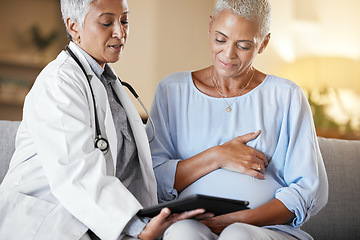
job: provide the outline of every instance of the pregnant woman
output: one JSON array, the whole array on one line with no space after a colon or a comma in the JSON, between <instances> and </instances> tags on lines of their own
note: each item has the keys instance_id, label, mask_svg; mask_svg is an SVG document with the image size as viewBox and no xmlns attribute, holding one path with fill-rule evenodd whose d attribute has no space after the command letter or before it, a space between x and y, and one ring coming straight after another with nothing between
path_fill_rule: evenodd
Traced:
<instances>
[{"instance_id":1,"label":"pregnant woman","mask_svg":"<svg viewBox=\"0 0 360 240\"><path fill-rule=\"evenodd\" d=\"M158 196L163 201L168 201L197 193L250 201L250 209L215 217L199 222L195 220L183 220L176 223L165 232L164 239L246 239L250 236L254 239L313 239L310 235L298 228L326 204L328 195L328 184L309 105L301 88L289 80L263 73L252 66L255 57L263 52L270 39L271 8L267 0L219 0L210 19L209 28L209 41L212 65L198 71L174 73L168 76L158 84L151 111L157 131L156 139L150 144L158 190ZM147 129L151 135L150 125Z\"/></svg>"}]
</instances>

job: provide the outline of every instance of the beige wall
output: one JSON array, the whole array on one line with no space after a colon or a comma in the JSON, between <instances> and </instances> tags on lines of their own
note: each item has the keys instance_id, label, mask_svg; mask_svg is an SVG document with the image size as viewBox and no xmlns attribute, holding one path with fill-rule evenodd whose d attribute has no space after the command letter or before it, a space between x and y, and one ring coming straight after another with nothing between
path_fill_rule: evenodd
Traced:
<instances>
[{"instance_id":1,"label":"beige wall","mask_svg":"<svg viewBox=\"0 0 360 240\"><path fill-rule=\"evenodd\" d=\"M124 53L119 62L112 65L122 79L132 84L148 108L150 107L156 85L165 76L173 72L191 70L202 68L210 64L207 43L208 39L207 34L209 17L213 9L214 3L208 0L184 0L180 1L176 0L160 0L144 1L128 0L130 11L130 35ZM136 102L135 104L143 116L144 112Z\"/></svg>"},{"instance_id":2,"label":"beige wall","mask_svg":"<svg viewBox=\"0 0 360 240\"><path fill-rule=\"evenodd\" d=\"M61 14L59 10L58 1L42 0L0 0L0 97L0 119L11 120L20 120L22 117L22 105L23 99L36 77L47 62L54 58L58 53L67 43L65 29L61 19ZM50 45L43 54L38 52L32 40L31 30L32 26L39 26L41 33L45 36L54 31L58 33L57 41ZM4 83L15 80L21 82L21 86L15 86L5 88Z\"/></svg>"},{"instance_id":3,"label":"beige wall","mask_svg":"<svg viewBox=\"0 0 360 240\"><path fill-rule=\"evenodd\" d=\"M360 81L359 77L360 61L360 16L358 12L360 8L360 1L354 0L270 0L273 8L272 38L269 47L262 58L259 59L258 64L265 71L283 76L291 79L304 88L336 87L353 88L360 94Z\"/></svg>"},{"instance_id":4,"label":"beige wall","mask_svg":"<svg viewBox=\"0 0 360 240\"><path fill-rule=\"evenodd\" d=\"M360 92L359 78L360 60L360 15L356 14L360 6L360 0L270 0L273 10L273 22L271 30L272 35L270 43L265 52L256 58L254 65L264 72L279 75L291 79L304 88L340 86L353 88ZM114 65L119 75L134 85L149 108L156 84L166 75L173 72L198 69L211 64L209 59L207 34L209 17L216 1L203 0L191 1L163 0L141 1L129 0L129 4L132 11L130 38L124 54L120 62ZM330 65L324 64L323 57L329 58ZM328 76L344 76L339 80ZM314 64L319 66L315 71L311 68ZM333 74L325 73L327 69L332 70ZM305 61L309 66L304 66ZM320 73L317 69L322 69Z\"/></svg>"},{"instance_id":5,"label":"beige wall","mask_svg":"<svg viewBox=\"0 0 360 240\"><path fill-rule=\"evenodd\" d=\"M49 47L45 53L47 62L57 54L59 50L63 48L66 43L66 38L64 25L61 18L58 1L48 0L0 0L0 26L1 30L0 47L0 60L5 60L3 56L17 55L13 57L18 59L18 62L25 58L31 65L30 61L37 61L34 56L38 54L36 47L32 42L31 28L34 26L39 26L41 33L45 36L53 31L57 32L58 36L57 41Z\"/></svg>"},{"instance_id":6,"label":"beige wall","mask_svg":"<svg viewBox=\"0 0 360 240\"><path fill-rule=\"evenodd\" d=\"M360 87L358 76L360 53L360 16L357 11L360 7L360 0L270 0L273 10L272 38L269 46L264 53L258 56L255 62L255 66L265 72L283 76L291 79L304 87L311 87L320 82L317 86L328 83L328 77L335 74L328 73L325 78L310 78L305 75L301 75L302 71L292 69L294 64L306 62L311 65L312 58L331 57L352 63L340 66L331 60L331 67L322 67L330 72L337 70L336 76L339 76L340 85L350 81L346 86L356 89ZM130 36L124 52L119 62L113 65L119 76L133 85L149 108L156 85L164 76L176 71L193 70L210 65L207 34L209 18L216 0L128 0L130 11ZM28 30L32 23L40 23L45 33L53 29L57 29L63 34L60 41L51 47L48 55L53 57L63 48L66 43L64 32L57 1L43 0L0 0L0 24L2 36L0 40L0 64L8 59L1 56L8 54L19 56L23 54L27 56L35 56L33 46L29 44ZM0 103L0 119L7 119L6 115ZM141 107L136 104L139 111L143 114ZM317 76L318 72L314 72L310 74Z\"/></svg>"}]
</instances>

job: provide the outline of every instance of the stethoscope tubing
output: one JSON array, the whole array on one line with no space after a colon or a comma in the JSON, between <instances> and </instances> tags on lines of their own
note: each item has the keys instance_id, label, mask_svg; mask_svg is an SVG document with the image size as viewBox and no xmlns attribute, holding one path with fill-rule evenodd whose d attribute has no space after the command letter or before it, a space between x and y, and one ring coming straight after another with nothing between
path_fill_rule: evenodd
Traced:
<instances>
[{"instance_id":1,"label":"stethoscope tubing","mask_svg":"<svg viewBox=\"0 0 360 240\"><path fill-rule=\"evenodd\" d=\"M150 114L142 101L139 96L131 85L128 83L120 80L119 76L118 78L121 84L129 89L129 90L137 100L140 104L146 113L151 124L153 132L152 136L149 141L150 144L155 138L155 127L152 119L150 115Z\"/></svg>"},{"instance_id":2,"label":"stethoscope tubing","mask_svg":"<svg viewBox=\"0 0 360 240\"><path fill-rule=\"evenodd\" d=\"M97 144L97 140L99 139L104 141L108 144L106 139L101 136L101 132L97 115L95 100L93 90L91 85L90 80L83 66L80 61L68 46L66 46L66 50L79 66L82 70L83 71L89 85L93 100L95 123L95 129L97 136L95 140L95 146L98 147ZM146 113L151 124L153 132L153 134L149 142L150 144L155 138L155 127L152 119L147 109L134 89L129 83L122 81L118 76L118 79L123 86L127 87L132 94L137 100L140 104ZM101 149L105 155L106 151L107 153L108 147L107 145L105 151Z\"/></svg>"}]
</instances>

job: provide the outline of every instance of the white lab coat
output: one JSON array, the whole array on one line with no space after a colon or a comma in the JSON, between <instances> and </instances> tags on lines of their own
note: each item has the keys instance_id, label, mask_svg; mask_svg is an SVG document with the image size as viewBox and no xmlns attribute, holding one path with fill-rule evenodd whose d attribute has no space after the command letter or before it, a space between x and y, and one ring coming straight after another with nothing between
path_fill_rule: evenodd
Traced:
<instances>
[{"instance_id":1,"label":"white lab coat","mask_svg":"<svg viewBox=\"0 0 360 240\"><path fill-rule=\"evenodd\" d=\"M114 175L117 156L117 141L114 123L108 101L106 90L101 82L92 71L85 58L72 42L69 47L79 59L90 77L96 103L96 108L102 135L109 140L110 151L104 156L99 149L94 148L95 130L94 110L92 96L85 75L73 59L64 51L42 71L36 80L24 103L23 120L19 128L16 141L16 150L10 164L9 170L0 188L0 239L79 239L89 228L102 239L117 239L128 222L142 207L157 204L155 177L153 173L149 146L143 124L129 97L118 80L115 85L114 89L125 110L131 126L137 146L142 176L137 179L138 192L131 194Z\"/></svg>"}]
</instances>

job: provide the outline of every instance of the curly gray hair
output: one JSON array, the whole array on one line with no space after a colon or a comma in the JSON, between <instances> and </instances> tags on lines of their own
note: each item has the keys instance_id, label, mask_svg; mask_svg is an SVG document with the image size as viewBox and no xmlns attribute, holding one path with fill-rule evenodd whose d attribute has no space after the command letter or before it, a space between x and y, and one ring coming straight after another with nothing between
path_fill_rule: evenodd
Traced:
<instances>
[{"instance_id":1,"label":"curly gray hair","mask_svg":"<svg viewBox=\"0 0 360 240\"><path fill-rule=\"evenodd\" d=\"M63 21L64 21L67 33L69 39L72 40L71 36L68 31L66 21L67 17L79 23L81 27L83 27L84 21L87 14L88 13L90 4L96 0L61 0L60 2L61 6L61 10Z\"/></svg>"},{"instance_id":2,"label":"curly gray hair","mask_svg":"<svg viewBox=\"0 0 360 240\"><path fill-rule=\"evenodd\" d=\"M213 19L220 11L226 10L231 11L235 13L239 16L250 21L258 23L259 28L259 33L262 38L266 37L270 30L271 20L271 8L270 3L266 0L219 0L217 3L212 15Z\"/></svg>"}]
</instances>

